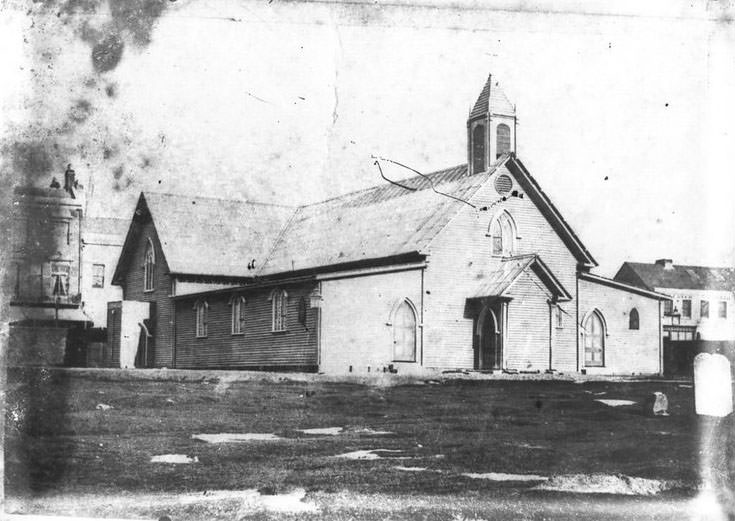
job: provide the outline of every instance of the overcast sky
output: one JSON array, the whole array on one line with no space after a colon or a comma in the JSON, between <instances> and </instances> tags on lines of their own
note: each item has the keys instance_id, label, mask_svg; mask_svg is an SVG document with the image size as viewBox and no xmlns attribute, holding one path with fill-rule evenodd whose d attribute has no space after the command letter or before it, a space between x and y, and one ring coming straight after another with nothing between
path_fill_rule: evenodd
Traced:
<instances>
[{"instance_id":1,"label":"overcast sky","mask_svg":"<svg viewBox=\"0 0 735 521\"><path fill-rule=\"evenodd\" d=\"M3 117L2 170L20 182L44 184L71 162L91 195L89 214L128 216L141 189L297 204L314 201L382 182L370 155L389 157L426 173L466 162L466 117L490 72L518 109L517 151L520 157L601 265L598 273L612 275L623 260L648 261L669 256L675 263L733 265L735 254L735 139L735 65L735 26L727 12L706 9L706 3L615 3L615 13L605 3L585 2L586 15L571 3L459 2L461 9L428 0L420 8L404 2L354 4L315 2L180 0L132 0L118 5L61 2L50 6L6 5L0 32ZM385 174L398 178L410 175L393 166Z\"/></svg>"}]
</instances>

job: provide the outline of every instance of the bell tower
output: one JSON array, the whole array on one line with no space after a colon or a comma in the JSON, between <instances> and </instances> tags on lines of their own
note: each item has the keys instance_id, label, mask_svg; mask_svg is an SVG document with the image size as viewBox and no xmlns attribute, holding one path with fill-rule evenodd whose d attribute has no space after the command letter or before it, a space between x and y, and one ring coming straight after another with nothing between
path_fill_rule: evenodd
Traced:
<instances>
[{"instance_id":1,"label":"bell tower","mask_svg":"<svg viewBox=\"0 0 735 521\"><path fill-rule=\"evenodd\" d=\"M493 82L492 75L489 75L485 84L467 119L468 167L469 175L485 172L498 158L508 153L515 153L516 147L516 118L515 107L500 88L497 82Z\"/></svg>"}]
</instances>

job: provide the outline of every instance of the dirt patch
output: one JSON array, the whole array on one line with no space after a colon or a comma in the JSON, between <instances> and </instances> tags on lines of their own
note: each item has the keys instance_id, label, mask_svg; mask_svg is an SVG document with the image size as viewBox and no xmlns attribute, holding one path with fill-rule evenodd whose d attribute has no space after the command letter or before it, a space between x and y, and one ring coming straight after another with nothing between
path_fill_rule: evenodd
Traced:
<instances>
[{"instance_id":1,"label":"dirt patch","mask_svg":"<svg viewBox=\"0 0 735 521\"><path fill-rule=\"evenodd\" d=\"M548 490L577 493L632 495L650 496L675 487L676 483L659 480L634 477L625 475L585 474L576 474L572 475L554 476L545 483L539 485L535 488L539 490Z\"/></svg>"},{"instance_id":2,"label":"dirt patch","mask_svg":"<svg viewBox=\"0 0 735 521\"><path fill-rule=\"evenodd\" d=\"M193 457L193 458L183 454L166 454L164 455L157 455L152 457L150 461L152 463L159 463L182 464L186 464L199 462L197 456Z\"/></svg>"},{"instance_id":3,"label":"dirt patch","mask_svg":"<svg viewBox=\"0 0 735 521\"><path fill-rule=\"evenodd\" d=\"M402 456L392 456L390 455L382 456L378 453L391 454L400 454L404 452L402 450L380 449L369 449L367 450L359 450L346 453L335 456L335 457L356 460L375 460L384 458L399 459L409 459L408 457Z\"/></svg>"},{"instance_id":4,"label":"dirt patch","mask_svg":"<svg viewBox=\"0 0 735 521\"><path fill-rule=\"evenodd\" d=\"M201 434L191 435L192 439L196 439L210 443L233 443L255 441L276 441L285 439L271 433L219 433L217 434Z\"/></svg>"},{"instance_id":5,"label":"dirt patch","mask_svg":"<svg viewBox=\"0 0 735 521\"><path fill-rule=\"evenodd\" d=\"M519 474L499 473L491 472L489 473L463 473L460 475L473 479L480 479L494 481L508 481L517 482L540 481L546 481L550 478L544 476L529 474Z\"/></svg>"},{"instance_id":6,"label":"dirt patch","mask_svg":"<svg viewBox=\"0 0 735 521\"><path fill-rule=\"evenodd\" d=\"M324 428L299 429L298 428L298 432L311 435L338 435L344 432L344 429L341 427L328 427Z\"/></svg>"},{"instance_id":7,"label":"dirt patch","mask_svg":"<svg viewBox=\"0 0 735 521\"><path fill-rule=\"evenodd\" d=\"M595 401L611 407L627 406L636 405L637 402L631 400L613 399L596 399Z\"/></svg>"}]
</instances>

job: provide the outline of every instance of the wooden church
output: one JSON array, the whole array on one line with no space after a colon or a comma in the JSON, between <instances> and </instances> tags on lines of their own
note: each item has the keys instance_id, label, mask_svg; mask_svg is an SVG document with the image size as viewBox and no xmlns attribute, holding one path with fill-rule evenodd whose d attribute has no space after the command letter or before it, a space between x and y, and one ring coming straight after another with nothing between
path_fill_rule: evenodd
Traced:
<instances>
[{"instance_id":1,"label":"wooden church","mask_svg":"<svg viewBox=\"0 0 735 521\"><path fill-rule=\"evenodd\" d=\"M516 145L516 108L489 77L467 120L467 163L300 207L145 192L140 195L113 279L123 290L123 301L108 303L109 344L105 365L120 367L218 368L316 371L335 374L390 372L402 374L441 369L534 372L556 371L595 374L658 374L662 372L661 307L667 296L591 274L597 262L514 152Z\"/></svg>"}]
</instances>

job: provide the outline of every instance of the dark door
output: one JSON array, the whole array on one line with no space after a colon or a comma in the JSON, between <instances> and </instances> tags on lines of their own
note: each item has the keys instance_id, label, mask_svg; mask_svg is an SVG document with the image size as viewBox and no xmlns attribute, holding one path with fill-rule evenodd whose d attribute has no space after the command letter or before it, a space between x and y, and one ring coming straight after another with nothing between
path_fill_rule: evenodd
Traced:
<instances>
[{"instance_id":1,"label":"dark door","mask_svg":"<svg viewBox=\"0 0 735 521\"><path fill-rule=\"evenodd\" d=\"M108 335L107 342L103 347L102 362L102 367L119 367L120 363L119 359L120 347L121 325L121 303L117 302L110 302L108 305L107 328Z\"/></svg>"},{"instance_id":2,"label":"dark door","mask_svg":"<svg viewBox=\"0 0 735 521\"><path fill-rule=\"evenodd\" d=\"M500 325L497 320L497 311L486 308L480 316L479 355L479 369L484 370L495 370L500 369L501 363L501 330Z\"/></svg>"}]
</instances>

